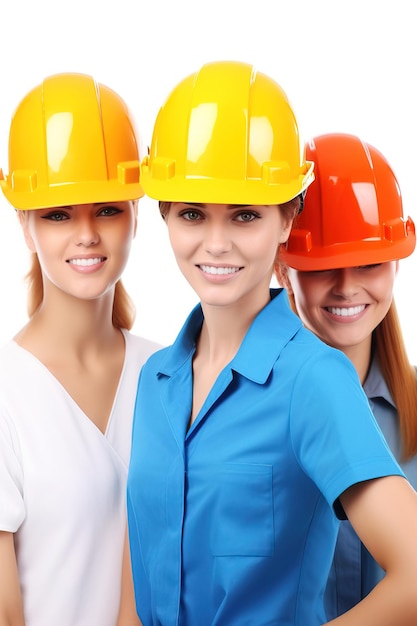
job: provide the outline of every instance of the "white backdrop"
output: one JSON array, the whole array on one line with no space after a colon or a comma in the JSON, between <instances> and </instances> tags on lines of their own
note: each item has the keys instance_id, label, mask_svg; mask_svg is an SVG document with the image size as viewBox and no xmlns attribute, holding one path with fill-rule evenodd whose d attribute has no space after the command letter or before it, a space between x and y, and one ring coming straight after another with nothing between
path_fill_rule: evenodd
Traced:
<instances>
[{"instance_id":1,"label":"white backdrop","mask_svg":"<svg viewBox=\"0 0 417 626\"><path fill-rule=\"evenodd\" d=\"M0 166L7 172L7 141L10 119L15 107L25 93L48 75L65 71L86 72L119 92L133 110L146 144L150 141L152 126L160 105L174 85L205 62L224 59L246 61L274 77L286 91L297 113L304 138L325 132L349 132L357 134L383 152L395 170L403 193L405 213L417 221L417 199L414 187L416 178L417 100L416 82L417 40L415 33L414 3L407 0L259 0L126 0L11 0L3 3L0 19ZM139 210L139 230L124 281L137 306L137 316L134 331L164 344L172 341L196 299L176 267L156 202L143 198ZM2 280L0 345L26 322L26 289L23 278L28 266L28 256L13 210L1 195L0 200L0 268ZM411 360L417 364L417 332L415 320L417 297L417 254L401 262L395 295Z\"/></svg>"}]
</instances>

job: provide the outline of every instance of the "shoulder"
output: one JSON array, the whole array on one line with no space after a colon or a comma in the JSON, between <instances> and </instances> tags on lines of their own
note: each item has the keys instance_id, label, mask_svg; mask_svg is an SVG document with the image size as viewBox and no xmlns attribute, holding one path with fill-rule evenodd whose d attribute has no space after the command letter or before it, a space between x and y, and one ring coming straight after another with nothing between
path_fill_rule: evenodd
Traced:
<instances>
[{"instance_id":1,"label":"shoulder","mask_svg":"<svg viewBox=\"0 0 417 626\"><path fill-rule=\"evenodd\" d=\"M280 366L278 360L277 365L285 378L294 381L288 391L292 409L292 414L297 416L309 414L315 414L318 420L328 420L328 424L336 425L338 420L356 421L371 414L369 403L361 384L355 367L346 355L340 351L325 344L307 331L302 331L286 346L285 356Z\"/></svg>"},{"instance_id":2,"label":"shoulder","mask_svg":"<svg viewBox=\"0 0 417 626\"><path fill-rule=\"evenodd\" d=\"M0 347L0 375L1 379L15 376L17 371L21 373L22 368L29 367L31 361L30 354L18 345L15 341L12 340Z\"/></svg>"},{"instance_id":3,"label":"shoulder","mask_svg":"<svg viewBox=\"0 0 417 626\"><path fill-rule=\"evenodd\" d=\"M300 375L319 380L326 374L325 379L327 381L334 376L338 376L341 371L345 372L357 382L359 380L355 368L349 358L341 351L328 345L321 340L313 333L304 327L300 327L287 344L284 351L286 364L297 369Z\"/></svg>"},{"instance_id":4,"label":"shoulder","mask_svg":"<svg viewBox=\"0 0 417 626\"><path fill-rule=\"evenodd\" d=\"M3 417L8 410L11 414L16 413L18 406L29 415L31 412L33 398L39 397L39 390L42 389L46 396L47 395L45 391L50 381L48 377L48 370L29 352L20 346L13 340L0 348L0 411Z\"/></svg>"}]
</instances>

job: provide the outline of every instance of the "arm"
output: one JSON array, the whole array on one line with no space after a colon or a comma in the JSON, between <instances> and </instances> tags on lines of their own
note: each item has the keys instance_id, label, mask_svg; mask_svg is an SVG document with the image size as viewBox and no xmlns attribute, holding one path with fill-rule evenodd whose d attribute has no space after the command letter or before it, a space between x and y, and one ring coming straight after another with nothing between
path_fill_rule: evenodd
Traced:
<instances>
[{"instance_id":1,"label":"arm","mask_svg":"<svg viewBox=\"0 0 417 626\"><path fill-rule=\"evenodd\" d=\"M25 625L20 587L14 545L14 538L12 533L0 531L0 626L23 626Z\"/></svg>"},{"instance_id":2,"label":"arm","mask_svg":"<svg viewBox=\"0 0 417 626\"><path fill-rule=\"evenodd\" d=\"M138 617L136 612L134 591L132 575L128 536L126 532L124 548L122 578L121 602L117 624L116 626L142 626L141 622Z\"/></svg>"},{"instance_id":3,"label":"arm","mask_svg":"<svg viewBox=\"0 0 417 626\"><path fill-rule=\"evenodd\" d=\"M403 477L390 476L357 484L342 494L340 500L348 517L359 537L376 560L386 572L384 579L373 589L371 593L352 609L343 615L327 624L337 626L414 626L417 622L417 494Z\"/></svg>"}]
</instances>

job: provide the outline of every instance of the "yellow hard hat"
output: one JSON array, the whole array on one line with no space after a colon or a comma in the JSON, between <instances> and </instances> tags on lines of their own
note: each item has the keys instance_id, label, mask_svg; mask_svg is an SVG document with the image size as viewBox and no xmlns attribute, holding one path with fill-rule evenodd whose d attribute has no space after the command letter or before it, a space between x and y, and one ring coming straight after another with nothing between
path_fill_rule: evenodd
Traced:
<instances>
[{"instance_id":1,"label":"yellow hard hat","mask_svg":"<svg viewBox=\"0 0 417 626\"><path fill-rule=\"evenodd\" d=\"M12 118L9 136L9 174L5 175L0 169L0 186L8 201L17 209L26 210L78 204L139 199L144 195L140 182L140 161L142 157L140 138L135 129L135 124L126 104L119 95L109 88L96 82L91 76L75 73L63 73L48 77L41 84L30 91L19 104Z\"/></svg>"},{"instance_id":2,"label":"yellow hard hat","mask_svg":"<svg viewBox=\"0 0 417 626\"><path fill-rule=\"evenodd\" d=\"M304 143L301 139L296 118L285 92L276 82L250 65L242 62L219 61L206 64L198 72L187 77L174 88L161 108L155 123L149 155L141 161L142 184L147 195L161 201L181 201L229 204L278 204L288 201L304 191L314 179L312 162L306 162Z\"/></svg>"}]
</instances>

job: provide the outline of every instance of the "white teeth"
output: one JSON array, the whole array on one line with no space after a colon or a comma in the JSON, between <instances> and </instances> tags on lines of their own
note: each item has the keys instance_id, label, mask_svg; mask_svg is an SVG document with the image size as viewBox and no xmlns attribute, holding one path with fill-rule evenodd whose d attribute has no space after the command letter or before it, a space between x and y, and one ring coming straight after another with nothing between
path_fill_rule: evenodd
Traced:
<instances>
[{"instance_id":1,"label":"white teeth","mask_svg":"<svg viewBox=\"0 0 417 626\"><path fill-rule=\"evenodd\" d=\"M200 265L201 270L206 273L216 275L222 275L231 274L235 273L239 271L239 267L219 267L204 265Z\"/></svg>"},{"instance_id":2,"label":"white teeth","mask_svg":"<svg viewBox=\"0 0 417 626\"><path fill-rule=\"evenodd\" d=\"M104 260L102 257L97 257L95 258L84 259L80 258L76 259L70 259L68 263L80 266L91 266L100 263Z\"/></svg>"},{"instance_id":3,"label":"white teeth","mask_svg":"<svg viewBox=\"0 0 417 626\"><path fill-rule=\"evenodd\" d=\"M327 307L327 310L334 315L345 317L353 316L358 314L360 313L365 309L365 305L358 305L360 306L348 307Z\"/></svg>"}]
</instances>

